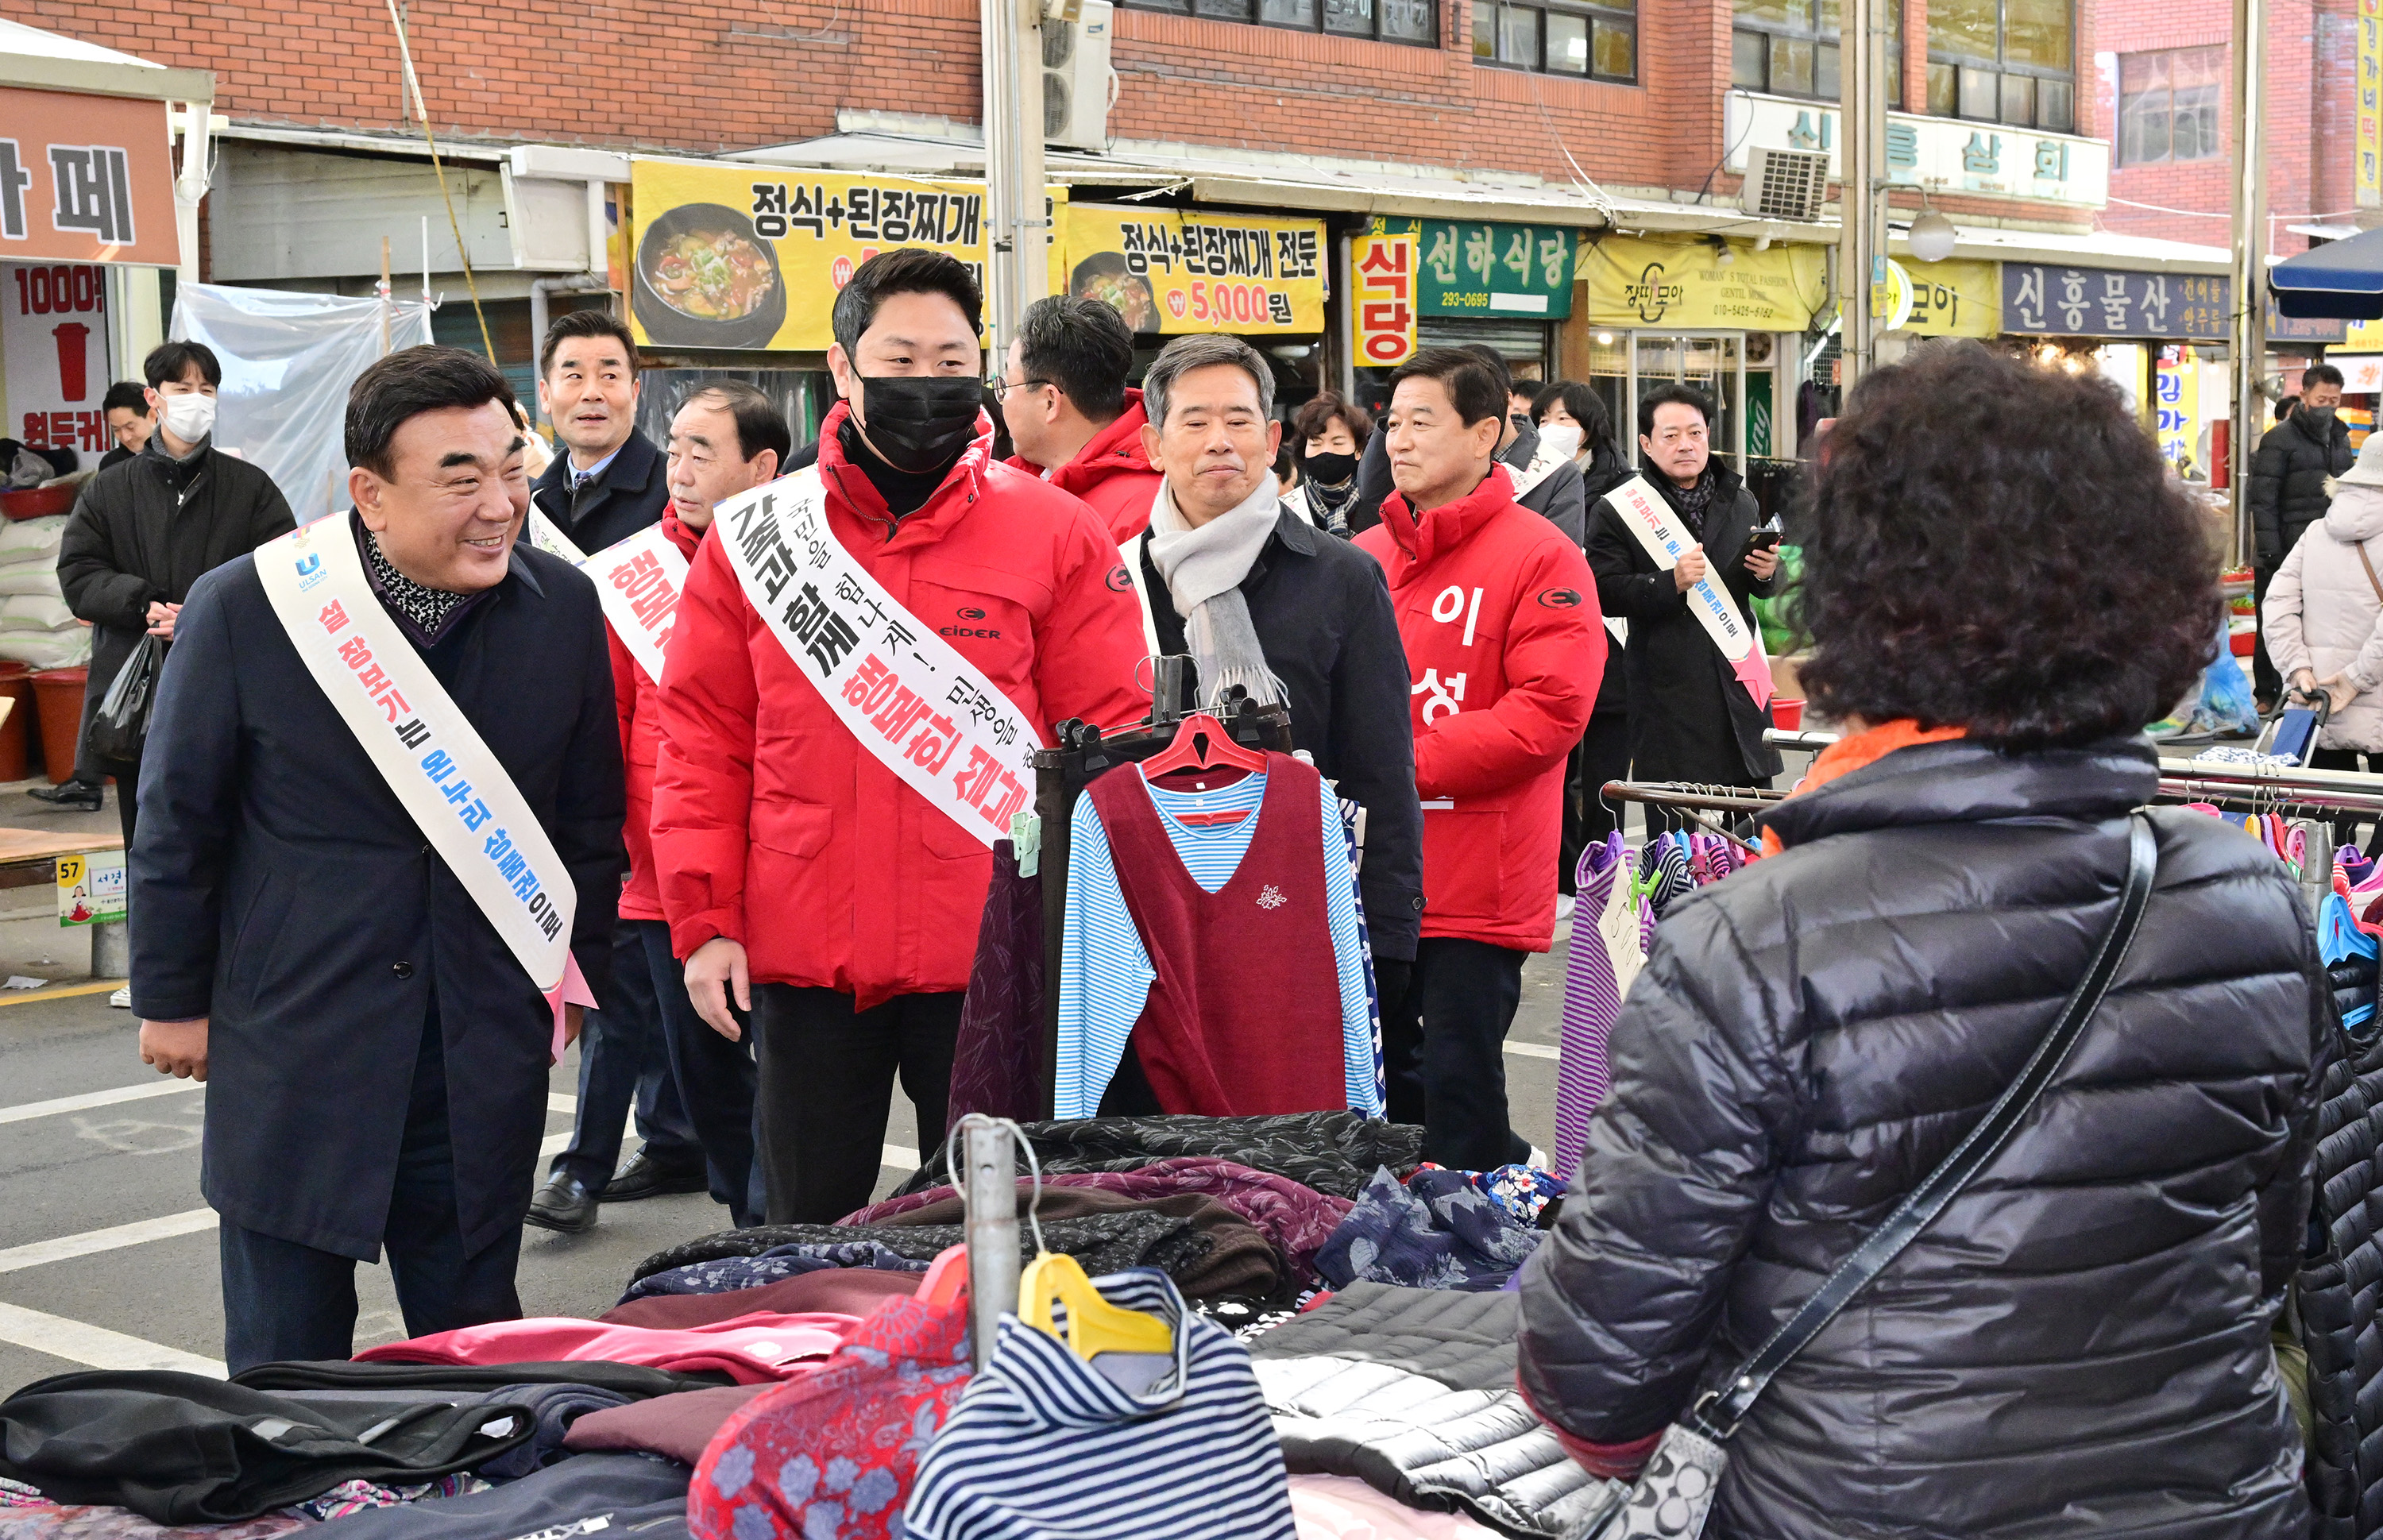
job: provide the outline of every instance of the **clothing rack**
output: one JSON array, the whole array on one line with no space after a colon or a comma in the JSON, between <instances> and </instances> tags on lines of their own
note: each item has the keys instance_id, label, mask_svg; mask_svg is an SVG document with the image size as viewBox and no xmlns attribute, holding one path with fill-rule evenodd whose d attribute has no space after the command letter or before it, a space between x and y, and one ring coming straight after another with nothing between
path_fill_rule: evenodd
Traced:
<instances>
[{"instance_id":1,"label":"clothing rack","mask_svg":"<svg viewBox=\"0 0 2383 1540\"><path fill-rule=\"evenodd\" d=\"M1153 659L1153 713L1144 722L1107 731L1073 718L1057 725L1056 747L1034 751L1035 811L1040 822L1038 867L1043 919L1043 1003L1041 1116L1050 1118L1055 1109L1061 957L1066 911L1070 820L1075 803L1091 781L1118 765L1141 762L1170 747L1184 715L1182 682L1189 658ZM1289 708L1277 703L1259 707L1237 685L1215 713L1233 741L1246 747L1290 754L1292 746Z\"/></svg>"}]
</instances>

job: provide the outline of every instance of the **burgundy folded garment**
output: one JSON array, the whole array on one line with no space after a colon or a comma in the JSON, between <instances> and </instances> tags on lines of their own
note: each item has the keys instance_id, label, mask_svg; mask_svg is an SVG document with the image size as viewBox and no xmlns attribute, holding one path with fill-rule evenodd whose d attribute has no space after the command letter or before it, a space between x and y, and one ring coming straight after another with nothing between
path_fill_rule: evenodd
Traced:
<instances>
[{"instance_id":1,"label":"burgundy folded garment","mask_svg":"<svg viewBox=\"0 0 2383 1540\"><path fill-rule=\"evenodd\" d=\"M925 1274L857 1268L829 1268L790 1277L766 1286L712 1294L648 1296L621 1304L597 1318L606 1323L667 1330L680 1330L754 1313L784 1314L832 1313L866 1318L885 1298L915 1296Z\"/></svg>"},{"instance_id":2,"label":"burgundy folded garment","mask_svg":"<svg viewBox=\"0 0 2383 1540\"><path fill-rule=\"evenodd\" d=\"M566 1433L564 1447L574 1451L624 1450L655 1452L690 1466L698 1463L707 1446L729 1418L756 1397L776 1386L769 1385L742 1385L667 1395L582 1415Z\"/></svg>"}]
</instances>

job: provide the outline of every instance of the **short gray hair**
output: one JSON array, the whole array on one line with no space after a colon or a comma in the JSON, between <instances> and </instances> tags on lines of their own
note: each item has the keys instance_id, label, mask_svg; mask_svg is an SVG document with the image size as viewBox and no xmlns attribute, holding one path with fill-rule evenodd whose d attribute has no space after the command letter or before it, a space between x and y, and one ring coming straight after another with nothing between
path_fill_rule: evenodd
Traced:
<instances>
[{"instance_id":1,"label":"short gray hair","mask_svg":"<svg viewBox=\"0 0 2383 1540\"><path fill-rule=\"evenodd\" d=\"M1192 370L1219 364L1237 366L1250 375L1255 384L1261 417L1271 417L1274 401L1274 378L1266 360L1253 347L1238 338L1218 334L1184 335L1166 346L1149 367L1142 387L1145 412L1150 423L1164 430L1168 395L1179 377Z\"/></svg>"}]
</instances>

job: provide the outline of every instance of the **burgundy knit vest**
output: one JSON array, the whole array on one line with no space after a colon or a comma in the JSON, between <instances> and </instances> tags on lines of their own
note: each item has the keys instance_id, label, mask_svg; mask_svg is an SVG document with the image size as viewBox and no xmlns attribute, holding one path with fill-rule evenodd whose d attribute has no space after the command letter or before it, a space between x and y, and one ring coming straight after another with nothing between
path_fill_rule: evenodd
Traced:
<instances>
[{"instance_id":1,"label":"burgundy knit vest","mask_svg":"<svg viewBox=\"0 0 2383 1540\"><path fill-rule=\"evenodd\" d=\"M1318 771L1285 755L1268 753L1266 786L1251 844L1230 880L1214 894L1204 892L1184 868L1136 766L1123 766L1093 781L1088 789L1107 836L1122 896L1156 974L1130 1041L1159 1103L1167 1113L1243 1115L1341 1109L1348 1106L1340 990L1327 911Z\"/></svg>"}]
</instances>

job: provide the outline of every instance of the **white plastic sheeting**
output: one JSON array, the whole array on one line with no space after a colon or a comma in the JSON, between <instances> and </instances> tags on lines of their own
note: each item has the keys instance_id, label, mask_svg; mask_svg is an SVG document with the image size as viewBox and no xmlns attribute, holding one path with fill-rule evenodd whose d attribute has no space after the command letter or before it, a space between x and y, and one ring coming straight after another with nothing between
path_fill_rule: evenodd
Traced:
<instances>
[{"instance_id":1,"label":"white plastic sheeting","mask_svg":"<svg viewBox=\"0 0 2383 1540\"><path fill-rule=\"evenodd\" d=\"M184 283L177 286L170 337L207 344L216 354L223 367L215 442L269 473L303 524L347 505L343 425L349 390L362 371L382 355L383 306L378 300L260 289ZM391 349L431 342L429 309L418 301L395 301L388 307Z\"/></svg>"}]
</instances>

